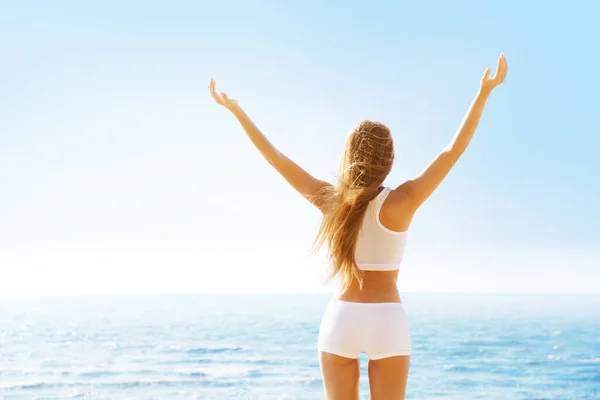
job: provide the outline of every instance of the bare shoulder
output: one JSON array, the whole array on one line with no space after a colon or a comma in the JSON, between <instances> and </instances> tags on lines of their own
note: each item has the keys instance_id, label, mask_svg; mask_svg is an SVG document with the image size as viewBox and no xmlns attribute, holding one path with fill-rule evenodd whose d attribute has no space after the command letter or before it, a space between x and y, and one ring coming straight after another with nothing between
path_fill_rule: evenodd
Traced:
<instances>
[{"instance_id":1,"label":"bare shoulder","mask_svg":"<svg viewBox=\"0 0 600 400\"><path fill-rule=\"evenodd\" d=\"M379 217L382 224L389 229L402 232L408 230L414 214L412 207L412 201L404 184L396 188L392 189L382 205Z\"/></svg>"},{"instance_id":2,"label":"bare shoulder","mask_svg":"<svg viewBox=\"0 0 600 400\"><path fill-rule=\"evenodd\" d=\"M407 181L395 188L392 188L389 195L390 201L398 206L402 205L406 205L410 200L409 192L411 183L411 181Z\"/></svg>"}]
</instances>

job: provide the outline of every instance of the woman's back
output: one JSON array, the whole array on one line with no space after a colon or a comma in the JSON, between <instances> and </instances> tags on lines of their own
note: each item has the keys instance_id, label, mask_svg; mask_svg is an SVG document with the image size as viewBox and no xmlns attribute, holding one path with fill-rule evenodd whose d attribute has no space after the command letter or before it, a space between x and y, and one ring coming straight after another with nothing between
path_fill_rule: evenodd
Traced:
<instances>
[{"instance_id":1,"label":"woman's back","mask_svg":"<svg viewBox=\"0 0 600 400\"><path fill-rule=\"evenodd\" d=\"M352 282L349 289L336 297L341 300L351 302L377 303L388 302L402 302L397 287L397 279L406 243L407 233L412 217L412 213L408 203L408 199L403 190L393 190L384 187L370 203L365 215L356 245L356 260L358 267L364 272L362 290L357 282Z\"/></svg>"}]
</instances>

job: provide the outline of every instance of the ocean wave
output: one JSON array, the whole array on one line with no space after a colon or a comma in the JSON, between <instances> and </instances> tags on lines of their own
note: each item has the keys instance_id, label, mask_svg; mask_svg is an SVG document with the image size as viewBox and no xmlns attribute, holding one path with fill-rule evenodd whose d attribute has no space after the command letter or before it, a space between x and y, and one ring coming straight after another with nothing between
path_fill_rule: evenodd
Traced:
<instances>
[{"instance_id":1,"label":"ocean wave","mask_svg":"<svg viewBox=\"0 0 600 400\"><path fill-rule=\"evenodd\" d=\"M106 371L98 370L100 371L88 371L77 374L77 377L82 378L107 378L114 377L126 374L138 376L161 375L163 376L168 375L173 375L181 377L189 377L194 378L205 377L209 375L205 372L201 371L191 371L167 372L159 370L151 369L142 370Z\"/></svg>"},{"instance_id":2,"label":"ocean wave","mask_svg":"<svg viewBox=\"0 0 600 400\"><path fill-rule=\"evenodd\" d=\"M480 371L485 368L483 367L474 367L459 365L449 364L443 366L443 369L446 370L454 372L466 373L470 373Z\"/></svg>"},{"instance_id":3,"label":"ocean wave","mask_svg":"<svg viewBox=\"0 0 600 400\"><path fill-rule=\"evenodd\" d=\"M244 349L240 347L201 347L185 350L186 353L190 355L211 354L216 354L230 352L238 352Z\"/></svg>"},{"instance_id":4,"label":"ocean wave","mask_svg":"<svg viewBox=\"0 0 600 400\"><path fill-rule=\"evenodd\" d=\"M96 400L107 399L112 399L112 397L103 394L97 391L80 391L82 392L75 393L70 395L69 399L83 399L88 400L92 399ZM44 397L43 398L45 400L50 400L50 398ZM42 400L42 398L38 398L40 399L38 400ZM60 399L64 398L66 397L60 397L62 398Z\"/></svg>"},{"instance_id":5,"label":"ocean wave","mask_svg":"<svg viewBox=\"0 0 600 400\"><path fill-rule=\"evenodd\" d=\"M158 361L157 364L162 365L200 365L218 363L223 363L223 361L219 360L208 359L202 358L192 358L190 359L186 359L166 360Z\"/></svg>"},{"instance_id":6,"label":"ocean wave","mask_svg":"<svg viewBox=\"0 0 600 400\"><path fill-rule=\"evenodd\" d=\"M242 371L240 375L250 378L260 378L270 376L274 376L279 375L279 373L271 372L264 371L263 369L253 368L247 368Z\"/></svg>"},{"instance_id":7,"label":"ocean wave","mask_svg":"<svg viewBox=\"0 0 600 400\"><path fill-rule=\"evenodd\" d=\"M530 345L526 341L514 339L479 339L469 340L467 339L463 341L464 345L471 347L475 346L481 348L489 347L494 348L517 347Z\"/></svg>"},{"instance_id":8,"label":"ocean wave","mask_svg":"<svg viewBox=\"0 0 600 400\"><path fill-rule=\"evenodd\" d=\"M111 377L121 375L124 373L116 371L111 371L99 370L97 371L87 371L81 372L77 374L77 377L84 378L100 378Z\"/></svg>"},{"instance_id":9,"label":"ocean wave","mask_svg":"<svg viewBox=\"0 0 600 400\"><path fill-rule=\"evenodd\" d=\"M260 358L262 359L249 359L239 360L252 365L280 365L281 363L282 362L272 360L264 359Z\"/></svg>"},{"instance_id":10,"label":"ocean wave","mask_svg":"<svg viewBox=\"0 0 600 400\"><path fill-rule=\"evenodd\" d=\"M120 389L145 388L154 387L177 387L190 385L194 385L198 384L198 380L194 379L186 379L168 380L162 379L164 380L137 380L114 382L108 383L104 383L99 386L104 387Z\"/></svg>"},{"instance_id":11,"label":"ocean wave","mask_svg":"<svg viewBox=\"0 0 600 400\"><path fill-rule=\"evenodd\" d=\"M530 360L526 361L526 364L529 365L538 365L542 364L542 362L538 360Z\"/></svg>"},{"instance_id":12,"label":"ocean wave","mask_svg":"<svg viewBox=\"0 0 600 400\"><path fill-rule=\"evenodd\" d=\"M32 390L47 389L55 387L56 385L52 383L42 382L38 382L34 383L29 383L21 384L10 386L3 388L6 390L12 391L13 390Z\"/></svg>"},{"instance_id":13,"label":"ocean wave","mask_svg":"<svg viewBox=\"0 0 600 400\"><path fill-rule=\"evenodd\" d=\"M600 357L593 357L591 358L579 360L580 362L585 363L600 363Z\"/></svg>"},{"instance_id":14,"label":"ocean wave","mask_svg":"<svg viewBox=\"0 0 600 400\"><path fill-rule=\"evenodd\" d=\"M156 365L169 365L167 366L186 365L190 366L197 365L241 365L239 364L254 366L278 366L282 365L281 361L264 359L254 359L236 358L224 360L222 359L199 357L201 358L191 358L173 359L157 361Z\"/></svg>"},{"instance_id":15,"label":"ocean wave","mask_svg":"<svg viewBox=\"0 0 600 400\"><path fill-rule=\"evenodd\" d=\"M227 382L219 382L219 379L210 378L207 373L199 371L189 371L191 372L177 374L182 378L168 379L155 379L143 380L139 379L129 380L117 380L102 382L92 383L93 387L99 390L104 389L127 389L138 388L161 387L177 387L202 384L217 385L224 387L229 385ZM58 382L53 383L44 381L40 382L22 383L0 386L0 391L12 392L17 391L45 391L70 389L86 387L90 387L90 381ZM231 386L238 383L232 382Z\"/></svg>"},{"instance_id":16,"label":"ocean wave","mask_svg":"<svg viewBox=\"0 0 600 400\"><path fill-rule=\"evenodd\" d=\"M202 372L190 372L188 373L181 373L184 375L196 378L199 377L206 377L207 375L206 373Z\"/></svg>"},{"instance_id":17,"label":"ocean wave","mask_svg":"<svg viewBox=\"0 0 600 400\"><path fill-rule=\"evenodd\" d=\"M289 379L286 382L294 384L311 385L321 385L321 379L316 377L306 377L302 378Z\"/></svg>"}]
</instances>

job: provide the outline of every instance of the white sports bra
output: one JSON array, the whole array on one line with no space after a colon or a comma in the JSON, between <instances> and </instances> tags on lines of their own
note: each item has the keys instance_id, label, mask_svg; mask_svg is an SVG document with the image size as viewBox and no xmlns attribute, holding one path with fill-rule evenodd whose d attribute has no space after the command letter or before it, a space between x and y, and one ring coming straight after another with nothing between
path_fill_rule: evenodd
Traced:
<instances>
[{"instance_id":1,"label":"white sports bra","mask_svg":"<svg viewBox=\"0 0 600 400\"><path fill-rule=\"evenodd\" d=\"M403 257L406 244L407 235L407 231L401 232L393 231L383 226L379 218L379 215L382 205L392 189L384 187L381 191L369 204L365 213L361 228L358 236L356 245L355 260L359 269L363 270L378 271L391 271L399 269Z\"/></svg>"}]
</instances>

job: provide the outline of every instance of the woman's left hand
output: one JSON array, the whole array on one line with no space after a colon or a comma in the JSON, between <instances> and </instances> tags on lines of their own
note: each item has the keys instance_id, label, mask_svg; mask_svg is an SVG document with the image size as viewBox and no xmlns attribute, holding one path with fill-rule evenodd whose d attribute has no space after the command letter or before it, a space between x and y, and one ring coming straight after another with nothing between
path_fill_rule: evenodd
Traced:
<instances>
[{"instance_id":1,"label":"woman's left hand","mask_svg":"<svg viewBox=\"0 0 600 400\"><path fill-rule=\"evenodd\" d=\"M485 71L484 75L481 80L481 89L489 93L496 87L503 83L506 77L508 66L503 52L498 59L498 64L496 73L494 77L492 78L489 77L490 73L490 68L488 67Z\"/></svg>"},{"instance_id":2,"label":"woman's left hand","mask_svg":"<svg viewBox=\"0 0 600 400\"><path fill-rule=\"evenodd\" d=\"M236 100L228 98L226 94L223 92L219 94L215 90L215 80L211 78L209 86L210 93L213 98L216 102L218 104L224 107L233 112L238 108L238 104Z\"/></svg>"}]
</instances>

